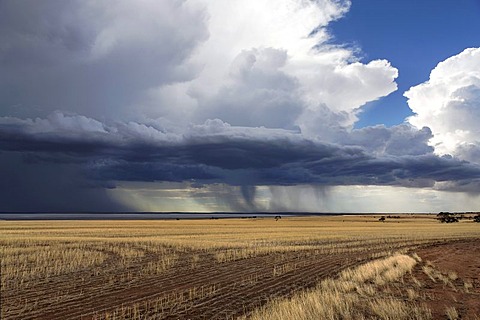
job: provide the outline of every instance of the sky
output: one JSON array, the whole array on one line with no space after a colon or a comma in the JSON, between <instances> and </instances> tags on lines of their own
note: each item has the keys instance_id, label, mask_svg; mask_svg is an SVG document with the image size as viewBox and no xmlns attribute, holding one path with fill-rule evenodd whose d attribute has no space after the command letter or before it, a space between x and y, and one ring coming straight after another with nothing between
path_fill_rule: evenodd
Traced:
<instances>
[{"instance_id":1,"label":"sky","mask_svg":"<svg viewBox=\"0 0 480 320\"><path fill-rule=\"evenodd\" d=\"M480 206L480 35L480 2L473 0L382 1L378 0L277 0L274 5L269 0L172 0L110 1L0 0L0 212L154 211L210 211L398 212L478 211Z\"/></svg>"},{"instance_id":2,"label":"sky","mask_svg":"<svg viewBox=\"0 0 480 320\"><path fill-rule=\"evenodd\" d=\"M367 59L378 59L387 58L399 71L399 76L396 80L398 86L398 90L378 101L372 102L363 107L363 112L359 117L356 127L361 127L370 125L383 124L390 126L402 123L406 117L411 116L412 112L402 94L411 87L427 81L431 70L441 61L457 54L465 48L478 47L480 38L474 30L480 30L480 0L464 0L460 1L442 0L435 1L429 0L422 1L408 0L401 1L381 0L353 1L349 12L342 18L332 23L330 27L336 43L357 46L362 52L361 56Z\"/></svg>"}]
</instances>

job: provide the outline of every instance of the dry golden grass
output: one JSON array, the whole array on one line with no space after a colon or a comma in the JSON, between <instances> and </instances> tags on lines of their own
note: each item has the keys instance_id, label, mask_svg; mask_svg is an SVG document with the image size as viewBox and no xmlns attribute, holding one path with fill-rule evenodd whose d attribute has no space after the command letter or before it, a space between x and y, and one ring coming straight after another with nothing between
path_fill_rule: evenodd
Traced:
<instances>
[{"instance_id":1,"label":"dry golden grass","mask_svg":"<svg viewBox=\"0 0 480 320\"><path fill-rule=\"evenodd\" d=\"M447 307L446 312L445 310L446 315L449 320L455 320L459 319L459 316L457 310L453 307Z\"/></svg>"}]
</instances>

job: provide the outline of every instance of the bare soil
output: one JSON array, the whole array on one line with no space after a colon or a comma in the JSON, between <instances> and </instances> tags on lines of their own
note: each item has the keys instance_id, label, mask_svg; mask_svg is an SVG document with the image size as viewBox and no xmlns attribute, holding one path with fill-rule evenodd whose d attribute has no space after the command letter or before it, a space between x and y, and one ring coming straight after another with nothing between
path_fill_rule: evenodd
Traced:
<instances>
[{"instance_id":1,"label":"bare soil","mask_svg":"<svg viewBox=\"0 0 480 320\"><path fill-rule=\"evenodd\" d=\"M415 268L413 275L423 284L421 291L424 298L423 300L432 311L433 315L433 319L448 319L445 311L447 307L454 307L457 311L460 319L480 319L480 239L474 240L460 241L430 246L416 250L417 254L422 258L423 263ZM448 277L448 274L454 272L458 275L458 279L452 280L447 284L437 279L435 282L422 271L421 266L426 264L430 264L437 270ZM470 283L473 287L465 286L465 283Z\"/></svg>"}]
</instances>

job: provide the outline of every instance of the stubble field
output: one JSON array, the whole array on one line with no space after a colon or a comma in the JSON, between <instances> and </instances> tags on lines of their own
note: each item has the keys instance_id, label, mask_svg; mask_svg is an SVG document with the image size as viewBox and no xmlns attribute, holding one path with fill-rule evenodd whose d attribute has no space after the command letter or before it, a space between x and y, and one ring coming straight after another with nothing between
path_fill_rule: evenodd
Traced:
<instances>
[{"instance_id":1,"label":"stubble field","mask_svg":"<svg viewBox=\"0 0 480 320\"><path fill-rule=\"evenodd\" d=\"M405 216L380 222L376 216L352 216L285 218L276 221L272 218L203 220L107 221L0 221L1 293L1 319L288 319L312 319L312 314L319 319L400 319L402 314L419 319L479 319L480 307L480 252L478 244L480 237L480 224L465 220L455 224L441 224L432 217Z\"/></svg>"}]
</instances>

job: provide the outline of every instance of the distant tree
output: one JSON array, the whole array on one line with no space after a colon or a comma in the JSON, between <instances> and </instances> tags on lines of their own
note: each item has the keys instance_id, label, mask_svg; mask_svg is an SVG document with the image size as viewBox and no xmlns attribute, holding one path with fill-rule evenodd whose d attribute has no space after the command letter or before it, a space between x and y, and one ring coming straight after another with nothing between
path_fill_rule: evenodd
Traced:
<instances>
[{"instance_id":1,"label":"distant tree","mask_svg":"<svg viewBox=\"0 0 480 320\"><path fill-rule=\"evenodd\" d=\"M382 216L382 217L377 220L383 222L386 220L385 216Z\"/></svg>"},{"instance_id":2,"label":"distant tree","mask_svg":"<svg viewBox=\"0 0 480 320\"><path fill-rule=\"evenodd\" d=\"M445 223L450 223L459 222L459 220L455 215L454 213L446 212L439 212L441 213L437 214L437 218L440 222Z\"/></svg>"},{"instance_id":3,"label":"distant tree","mask_svg":"<svg viewBox=\"0 0 480 320\"><path fill-rule=\"evenodd\" d=\"M473 217L474 222L480 223L480 213Z\"/></svg>"}]
</instances>

